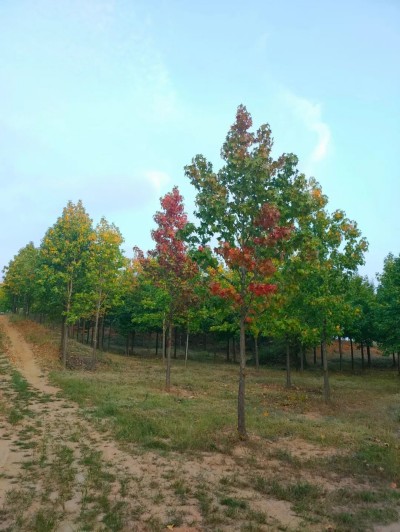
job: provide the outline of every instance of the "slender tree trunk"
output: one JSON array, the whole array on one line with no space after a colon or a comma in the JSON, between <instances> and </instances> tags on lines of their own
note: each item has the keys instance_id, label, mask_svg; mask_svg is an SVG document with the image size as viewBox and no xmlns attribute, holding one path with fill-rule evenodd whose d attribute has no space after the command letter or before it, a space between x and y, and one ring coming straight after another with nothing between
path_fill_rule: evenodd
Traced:
<instances>
[{"instance_id":1,"label":"slender tree trunk","mask_svg":"<svg viewBox=\"0 0 400 532\"><path fill-rule=\"evenodd\" d=\"M188 358L189 340L189 323L187 326L186 336L185 353L185 366L186 368Z\"/></svg>"},{"instance_id":2,"label":"slender tree trunk","mask_svg":"<svg viewBox=\"0 0 400 532\"><path fill-rule=\"evenodd\" d=\"M286 387L290 389L292 385L291 380L291 375L290 356L290 347L289 342L290 341L286 340Z\"/></svg>"},{"instance_id":3,"label":"slender tree trunk","mask_svg":"<svg viewBox=\"0 0 400 532\"><path fill-rule=\"evenodd\" d=\"M323 363L324 388L324 397L325 403L330 403L330 387L328 369L328 362L326 344L326 320L324 320L323 333L322 349Z\"/></svg>"},{"instance_id":4,"label":"slender tree trunk","mask_svg":"<svg viewBox=\"0 0 400 532\"><path fill-rule=\"evenodd\" d=\"M226 357L226 361L229 362L230 360L230 337L228 336L227 340Z\"/></svg>"},{"instance_id":5,"label":"slender tree trunk","mask_svg":"<svg viewBox=\"0 0 400 532\"><path fill-rule=\"evenodd\" d=\"M396 367L396 363L395 352L392 352L392 363L393 361L392 365L394 369Z\"/></svg>"},{"instance_id":6,"label":"slender tree trunk","mask_svg":"<svg viewBox=\"0 0 400 532\"><path fill-rule=\"evenodd\" d=\"M364 345L362 341L361 344L361 359L362 365L362 369L363 371L365 366L364 349Z\"/></svg>"},{"instance_id":7,"label":"slender tree trunk","mask_svg":"<svg viewBox=\"0 0 400 532\"><path fill-rule=\"evenodd\" d=\"M110 322L108 330L108 340L107 345L108 347L107 346L108 351L110 350L111 338L111 322Z\"/></svg>"},{"instance_id":8,"label":"slender tree trunk","mask_svg":"<svg viewBox=\"0 0 400 532\"><path fill-rule=\"evenodd\" d=\"M63 364L64 370L67 365L68 349L68 319L70 311L71 302L73 285L71 280L68 283L67 302L65 320L63 324L63 333L62 354Z\"/></svg>"},{"instance_id":9,"label":"slender tree trunk","mask_svg":"<svg viewBox=\"0 0 400 532\"><path fill-rule=\"evenodd\" d=\"M92 357L94 364L96 360L97 341L98 337L98 328L100 312L101 300L101 291L100 293L97 302L96 307L95 322L94 327L93 344Z\"/></svg>"},{"instance_id":10,"label":"slender tree trunk","mask_svg":"<svg viewBox=\"0 0 400 532\"><path fill-rule=\"evenodd\" d=\"M371 345L367 344L367 360L368 368L371 368L371 355L370 346Z\"/></svg>"},{"instance_id":11,"label":"slender tree trunk","mask_svg":"<svg viewBox=\"0 0 400 532\"><path fill-rule=\"evenodd\" d=\"M323 367L324 350L323 342L321 342L320 350L321 360L321 366Z\"/></svg>"},{"instance_id":12,"label":"slender tree trunk","mask_svg":"<svg viewBox=\"0 0 400 532\"><path fill-rule=\"evenodd\" d=\"M171 360L172 340L172 336L173 328L172 323L169 323L168 332L168 340L166 368L166 391L170 392L171 376Z\"/></svg>"},{"instance_id":13,"label":"slender tree trunk","mask_svg":"<svg viewBox=\"0 0 400 532\"><path fill-rule=\"evenodd\" d=\"M317 350L315 345L313 348L314 366L315 365L317 364Z\"/></svg>"},{"instance_id":14,"label":"slender tree trunk","mask_svg":"<svg viewBox=\"0 0 400 532\"><path fill-rule=\"evenodd\" d=\"M65 336L64 332L66 325L66 317L64 316L62 317L61 326L61 334L60 353L61 357L60 355L61 360L64 360L64 346Z\"/></svg>"},{"instance_id":15,"label":"slender tree trunk","mask_svg":"<svg viewBox=\"0 0 400 532\"><path fill-rule=\"evenodd\" d=\"M338 337L339 351L339 357L340 361L339 368L341 372L342 370L342 354L343 356L342 349L342 341L341 336Z\"/></svg>"},{"instance_id":16,"label":"slender tree trunk","mask_svg":"<svg viewBox=\"0 0 400 532\"><path fill-rule=\"evenodd\" d=\"M105 330L105 316L103 316L101 320L101 341L99 346L100 350L104 352L104 348Z\"/></svg>"},{"instance_id":17,"label":"slender tree trunk","mask_svg":"<svg viewBox=\"0 0 400 532\"><path fill-rule=\"evenodd\" d=\"M241 439L247 439L246 425L245 416L245 390L246 362L245 339L245 316L242 314L240 318L240 365L239 378L238 401L238 434Z\"/></svg>"},{"instance_id":18,"label":"slender tree trunk","mask_svg":"<svg viewBox=\"0 0 400 532\"><path fill-rule=\"evenodd\" d=\"M306 346L302 345L300 347L300 369L301 375L304 371L305 355L305 347Z\"/></svg>"},{"instance_id":19,"label":"slender tree trunk","mask_svg":"<svg viewBox=\"0 0 400 532\"><path fill-rule=\"evenodd\" d=\"M174 329L174 359L178 358L177 357L177 339L178 341L177 335L178 331L176 326Z\"/></svg>"},{"instance_id":20,"label":"slender tree trunk","mask_svg":"<svg viewBox=\"0 0 400 532\"><path fill-rule=\"evenodd\" d=\"M207 333L204 333L204 350L207 351Z\"/></svg>"},{"instance_id":21,"label":"slender tree trunk","mask_svg":"<svg viewBox=\"0 0 400 532\"><path fill-rule=\"evenodd\" d=\"M255 358L255 362L256 370L259 371L259 355L258 338L258 334L256 335L254 335L254 342Z\"/></svg>"},{"instance_id":22,"label":"slender tree trunk","mask_svg":"<svg viewBox=\"0 0 400 532\"><path fill-rule=\"evenodd\" d=\"M235 363L237 362L236 351L236 340L235 335L232 340L233 344L233 362Z\"/></svg>"},{"instance_id":23,"label":"slender tree trunk","mask_svg":"<svg viewBox=\"0 0 400 532\"><path fill-rule=\"evenodd\" d=\"M136 330L133 330L130 335L131 338L130 353L132 356L134 352L135 339L136 335Z\"/></svg>"},{"instance_id":24,"label":"slender tree trunk","mask_svg":"<svg viewBox=\"0 0 400 532\"><path fill-rule=\"evenodd\" d=\"M354 355L353 342L351 337L350 339L351 355L351 367L353 373L354 371Z\"/></svg>"},{"instance_id":25,"label":"slender tree trunk","mask_svg":"<svg viewBox=\"0 0 400 532\"><path fill-rule=\"evenodd\" d=\"M163 321L162 330L162 358L163 362L165 362L166 348L166 321L164 317Z\"/></svg>"}]
</instances>

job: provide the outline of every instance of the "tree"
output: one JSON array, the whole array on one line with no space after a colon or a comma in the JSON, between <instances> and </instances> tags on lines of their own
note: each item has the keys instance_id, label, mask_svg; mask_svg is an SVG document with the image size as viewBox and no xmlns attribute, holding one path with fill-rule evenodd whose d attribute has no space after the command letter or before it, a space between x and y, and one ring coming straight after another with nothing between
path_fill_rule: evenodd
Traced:
<instances>
[{"instance_id":1,"label":"tree","mask_svg":"<svg viewBox=\"0 0 400 532\"><path fill-rule=\"evenodd\" d=\"M398 352L398 368L400 373L400 256L396 258L393 254L389 254L384 261L384 266L382 274L378 276L377 301L378 304L376 312L377 325L379 337L379 343L386 352Z\"/></svg>"},{"instance_id":2,"label":"tree","mask_svg":"<svg viewBox=\"0 0 400 532\"><path fill-rule=\"evenodd\" d=\"M188 224L186 231L188 241L197 248L196 259L200 264L207 265L211 273L217 271L220 260L231 273L223 282L216 281L211 284L212 293L229 300L237 306L240 332L240 359L238 401L238 433L241 438L246 438L245 407L245 370L246 362L245 341L246 323L251 319L250 313L255 300L266 297L275 291L276 285L267 282L275 270L274 259L279 258L280 242L289 236L291 227L280 222L280 212L276 206L279 194L278 181L288 181L295 173L295 159L290 156L283 156L275 161L271 158L272 140L269 126L263 124L255 135L250 130L253 121L244 106L239 106L235 121L220 152L225 164L218 172L214 172L211 164L200 154L184 170L197 191L195 213L200 225ZM212 252L208 245L213 238L217 238L218 244Z\"/></svg>"},{"instance_id":3,"label":"tree","mask_svg":"<svg viewBox=\"0 0 400 532\"><path fill-rule=\"evenodd\" d=\"M368 366L371 366L370 349L376 337L376 327L375 323L376 311L376 296L374 284L365 277L355 275L350 280L348 287L347 303L350 309L345 325L345 332L350 338L355 340L362 345L362 354L363 352L363 347L367 346L368 362ZM354 365L352 358L352 370Z\"/></svg>"},{"instance_id":4,"label":"tree","mask_svg":"<svg viewBox=\"0 0 400 532\"><path fill-rule=\"evenodd\" d=\"M47 310L59 315L62 319L62 339L61 346L63 365L66 366L67 360L67 348L68 326L81 316L82 310L81 304L86 298L77 298L76 295L88 289L88 265L91 249L95 236L92 226L92 222L85 210L81 201L75 205L70 200L57 221L46 233L42 241L40 249L40 273L38 281L41 288L42 299L47 305Z\"/></svg>"},{"instance_id":5,"label":"tree","mask_svg":"<svg viewBox=\"0 0 400 532\"><path fill-rule=\"evenodd\" d=\"M119 271L124 264L124 258L120 247L123 241L122 235L118 229L114 224L109 224L105 218L103 217L95 229L95 235L90 247L90 252L88 258L87 268L88 282L91 288L90 297L94 312L93 360L95 359L97 346L98 329L99 319L115 303L118 295L120 283L120 278Z\"/></svg>"},{"instance_id":6,"label":"tree","mask_svg":"<svg viewBox=\"0 0 400 532\"><path fill-rule=\"evenodd\" d=\"M4 289L9 301L13 312L17 312L21 308L26 316L29 314L34 297L36 282L36 271L38 263L38 258L39 252L32 242L31 242L21 249L11 262L3 270L5 275L4 284Z\"/></svg>"},{"instance_id":7,"label":"tree","mask_svg":"<svg viewBox=\"0 0 400 532\"><path fill-rule=\"evenodd\" d=\"M318 212L310 218L301 218L299 223L303 224L301 231L303 242L299 249L298 257L303 264L303 280L301 286L302 293L304 300L304 315L311 329L317 328L320 333L323 363L324 387L324 398L326 402L330 402L330 391L326 343L333 337L341 334L348 310L346 300L349 282L357 268L364 260L364 253L368 246L366 240L362 237L356 223L348 219L343 211L337 210L331 214L324 208L328 200L324 199Z\"/></svg>"},{"instance_id":8,"label":"tree","mask_svg":"<svg viewBox=\"0 0 400 532\"><path fill-rule=\"evenodd\" d=\"M193 301L195 279L198 273L198 269L196 265L187 253L187 246L179 236L179 232L183 230L187 223L187 216L184 210L183 199L176 186L161 199L161 205L162 209L155 214L154 219L157 225L156 229L152 231L152 237L156 245L154 250L149 252L146 258L142 255L141 260L144 270L152 280L165 294L165 321L168 332L168 340L166 374L166 389L170 390L171 358L172 332L176 321L180 314L185 313Z\"/></svg>"}]
</instances>

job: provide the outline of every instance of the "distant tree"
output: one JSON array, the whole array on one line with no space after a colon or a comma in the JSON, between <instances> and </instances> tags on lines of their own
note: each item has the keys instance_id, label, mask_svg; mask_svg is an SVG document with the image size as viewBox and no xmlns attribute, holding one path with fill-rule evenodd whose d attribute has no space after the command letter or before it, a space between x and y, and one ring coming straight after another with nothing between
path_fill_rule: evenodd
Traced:
<instances>
[{"instance_id":1,"label":"distant tree","mask_svg":"<svg viewBox=\"0 0 400 532\"><path fill-rule=\"evenodd\" d=\"M360 344L367 347L368 361L368 366L371 366L370 348L373 344L373 341L377 339L376 326L376 294L374 284L366 278L355 274L351 279L348 285L347 296L346 300L350 308L350 311L346 320L344 330L346 335Z\"/></svg>"},{"instance_id":2,"label":"distant tree","mask_svg":"<svg viewBox=\"0 0 400 532\"><path fill-rule=\"evenodd\" d=\"M94 314L93 357L94 359L96 355L97 343L99 319L115 304L120 293L121 279L120 270L124 265L125 261L122 253L121 246L123 239L119 229L113 224L108 223L104 216L94 230L94 238L91 244L87 262L87 271L90 305Z\"/></svg>"},{"instance_id":3,"label":"distant tree","mask_svg":"<svg viewBox=\"0 0 400 532\"><path fill-rule=\"evenodd\" d=\"M384 261L384 266L382 274L378 276L379 284L377 290L377 304L376 314L377 326L379 337L379 343L386 352L398 352L398 365L400 373L400 256L396 258L393 254L389 254Z\"/></svg>"},{"instance_id":4,"label":"distant tree","mask_svg":"<svg viewBox=\"0 0 400 532\"><path fill-rule=\"evenodd\" d=\"M38 281L41 289L42 305L47 311L62 317L62 334L61 349L64 368L67 362L68 326L76 321L87 309L87 303L86 298L76 298L77 294L87 291L89 286L88 269L91 250L95 237L91 220L85 210L81 201L76 204L69 202L56 222L46 233L42 241L40 249L40 270ZM86 308L82 310L82 303Z\"/></svg>"},{"instance_id":5,"label":"distant tree","mask_svg":"<svg viewBox=\"0 0 400 532\"><path fill-rule=\"evenodd\" d=\"M38 264L38 259L39 251L31 241L25 248L20 249L18 253L3 270L4 274L4 289L5 293L8 298L10 306L13 312L22 309L25 315L29 314L35 296L36 278L36 272Z\"/></svg>"}]
</instances>

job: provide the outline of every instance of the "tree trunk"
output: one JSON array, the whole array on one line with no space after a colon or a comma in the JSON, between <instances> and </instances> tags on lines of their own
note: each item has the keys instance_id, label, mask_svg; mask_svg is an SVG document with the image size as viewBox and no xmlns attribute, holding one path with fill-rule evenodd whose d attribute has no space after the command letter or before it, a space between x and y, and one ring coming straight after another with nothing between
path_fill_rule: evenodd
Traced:
<instances>
[{"instance_id":1,"label":"tree trunk","mask_svg":"<svg viewBox=\"0 0 400 532\"><path fill-rule=\"evenodd\" d=\"M288 339L286 342L286 387L290 389L292 385L291 380L291 375L290 356L290 347Z\"/></svg>"},{"instance_id":2,"label":"tree trunk","mask_svg":"<svg viewBox=\"0 0 400 532\"><path fill-rule=\"evenodd\" d=\"M314 366L315 365L317 364L317 350L315 345L313 348Z\"/></svg>"},{"instance_id":3,"label":"tree trunk","mask_svg":"<svg viewBox=\"0 0 400 532\"><path fill-rule=\"evenodd\" d=\"M92 358L94 364L96 360L97 341L98 337L98 328L100 312L101 298L101 294L100 292L99 297L96 306L95 322L94 327L93 343Z\"/></svg>"},{"instance_id":4,"label":"tree trunk","mask_svg":"<svg viewBox=\"0 0 400 532\"><path fill-rule=\"evenodd\" d=\"M368 367L369 368L371 368L371 357L370 346L371 345L367 344L367 357L368 363L367 361Z\"/></svg>"},{"instance_id":5,"label":"tree trunk","mask_svg":"<svg viewBox=\"0 0 400 532\"><path fill-rule=\"evenodd\" d=\"M110 322L108 330L108 338L107 345L108 347L107 346L108 351L110 350L111 338L111 322Z\"/></svg>"},{"instance_id":6,"label":"tree trunk","mask_svg":"<svg viewBox=\"0 0 400 532\"><path fill-rule=\"evenodd\" d=\"M170 384L171 380L170 376L171 372L171 360L172 340L172 336L173 328L172 323L169 323L168 332L168 339L166 369L166 391L169 392L170 390Z\"/></svg>"},{"instance_id":7,"label":"tree trunk","mask_svg":"<svg viewBox=\"0 0 400 532\"><path fill-rule=\"evenodd\" d=\"M230 339L228 335L227 342L226 357L226 361L229 362L230 360Z\"/></svg>"},{"instance_id":8,"label":"tree trunk","mask_svg":"<svg viewBox=\"0 0 400 532\"><path fill-rule=\"evenodd\" d=\"M163 362L165 362L166 348L166 322L164 317L163 321L162 330L162 358Z\"/></svg>"},{"instance_id":9,"label":"tree trunk","mask_svg":"<svg viewBox=\"0 0 400 532\"><path fill-rule=\"evenodd\" d=\"M363 371L365 366L364 351L364 346L362 341L361 344L361 359L362 365L362 369Z\"/></svg>"},{"instance_id":10,"label":"tree trunk","mask_svg":"<svg viewBox=\"0 0 400 532\"><path fill-rule=\"evenodd\" d=\"M187 326L186 336L185 353L185 366L186 368L188 358L189 340L189 326Z\"/></svg>"},{"instance_id":11,"label":"tree trunk","mask_svg":"<svg viewBox=\"0 0 400 532\"><path fill-rule=\"evenodd\" d=\"M99 346L100 350L104 352L104 348L105 330L105 317L104 315L101 321L101 342Z\"/></svg>"},{"instance_id":12,"label":"tree trunk","mask_svg":"<svg viewBox=\"0 0 400 532\"><path fill-rule=\"evenodd\" d=\"M301 375L304 371L305 355L305 352L306 350L304 345L301 345L300 348L300 369Z\"/></svg>"},{"instance_id":13,"label":"tree trunk","mask_svg":"<svg viewBox=\"0 0 400 532\"><path fill-rule=\"evenodd\" d=\"M159 341L159 333L157 329L156 334L156 343L155 354L156 358L158 357Z\"/></svg>"},{"instance_id":14,"label":"tree trunk","mask_svg":"<svg viewBox=\"0 0 400 532\"><path fill-rule=\"evenodd\" d=\"M351 337L350 339L351 355L351 367L353 373L354 371L354 355L353 342Z\"/></svg>"},{"instance_id":15,"label":"tree trunk","mask_svg":"<svg viewBox=\"0 0 400 532\"><path fill-rule=\"evenodd\" d=\"M233 344L233 362L235 363L237 362L236 351L236 340L235 335L232 340Z\"/></svg>"},{"instance_id":16,"label":"tree trunk","mask_svg":"<svg viewBox=\"0 0 400 532\"><path fill-rule=\"evenodd\" d=\"M259 371L259 357L258 338L258 334L256 335L254 335L254 342L255 358L255 362L256 370Z\"/></svg>"},{"instance_id":17,"label":"tree trunk","mask_svg":"<svg viewBox=\"0 0 400 532\"><path fill-rule=\"evenodd\" d=\"M324 388L324 397L325 403L330 403L330 389L328 369L328 364L326 344L326 322L324 319L323 334L323 340L321 346L322 346L323 366Z\"/></svg>"},{"instance_id":18,"label":"tree trunk","mask_svg":"<svg viewBox=\"0 0 400 532\"><path fill-rule=\"evenodd\" d=\"M68 353L68 319L70 310L73 286L72 281L69 281L67 288L67 300L65 320L63 320L63 331L62 352L63 368L66 369Z\"/></svg>"},{"instance_id":19,"label":"tree trunk","mask_svg":"<svg viewBox=\"0 0 400 532\"><path fill-rule=\"evenodd\" d=\"M393 361L392 365L394 369L396 367L396 363L395 352L392 352L392 363Z\"/></svg>"},{"instance_id":20,"label":"tree trunk","mask_svg":"<svg viewBox=\"0 0 400 532\"><path fill-rule=\"evenodd\" d=\"M177 336L178 330L176 326L174 329L174 359L178 358L177 357Z\"/></svg>"},{"instance_id":21,"label":"tree trunk","mask_svg":"<svg viewBox=\"0 0 400 532\"><path fill-rule=\"evenodd\" d=\"M320 350L321 360L321 366L323 367L324 350L323 342L321 342Z\"/></svg>"},{"instance_id":22,"label":"tree trunk","mask_svg":"<svg viewBox=\"0 0 400 532\"><path fill-rule=\"evenodd\" d=\"M400 376L400 351L398 351L397 354L397 359L398 373Z\"/></svg>"},{"instance_id":23,"label":"tree trunk","mask_svg":"<svg viewBox=\"0 0 400 532\"><path fill-rule=\"evenodd\" d=\"M245 416L245 380L246 372L245 374L246 362L245 339L245 316L241 314L240 321L240 365L239 378L238 401L238 434L241 439L247 439L246 425Z\"/></svg>"},{"instance_id":24,"label":"tree trunk","mask_svg":"<svg viewBox=\"0 0 400 532\"><path fill-rule=\"evenodd\" d=\"M88 324L86 339L86 343L88 346L89 342L91 326L91 322L89 319Z\"/></svg>"},{"instance_id":25,"label":"tree trunk","mask_svg":"<svg viewBox=\"0 0 400 532\"><path fill-rule=\"evenodd\" d=\"M339 351L339 357L340 361L339 368L341 372L342 370L342 345L341 336L338 337Z\"/></svg>"}]
</instances>

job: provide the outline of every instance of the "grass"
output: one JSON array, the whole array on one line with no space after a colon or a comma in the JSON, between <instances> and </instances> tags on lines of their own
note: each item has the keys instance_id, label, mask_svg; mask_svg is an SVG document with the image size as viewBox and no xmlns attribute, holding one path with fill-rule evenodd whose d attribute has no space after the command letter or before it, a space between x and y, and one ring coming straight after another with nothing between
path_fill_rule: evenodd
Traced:
<instances>
[{"instance_id":1,"label":"grass","mask_svg":"<svg viewBox=\"0 0 400 532\"><path fill-rule=\"evenodd\" d=\"M55 363L51 376L53 382L62 388L64 394L79 404L84 415L126 447L140 453L152 450L168 460L168 456L192 457L202 453L223 455L234 461L243 473L222 474L213 490L203 481L189 485L179 470L165 469L159 474L160 486L154 489L154 505L168 500L167 488L184 505L189 499L196 500L204 522L211 530L241 520L244 530L259 530L261 525L269 524L265 512L252 507L251 500L241 494L240 489L253 490L259 497L284 501L307 525L335 523L338 530L367 530L375 523L388 523L398 519L400 474L399 407L399 378L394 371L384 370L370 371L361 376L336 372L331 373L332 403L326 406L323 401L320 368L292 375L294 386L286 390L284 371L262 367L259 372L252 368L247 371L246 409L249 440L241 443L236 434L237 367L232 364L190 361L186 368L182 360L173 360L171 392L164 391L165 371L161 360L99 354L100 363L96 372L62 371ZM108 499L110 484L116 480L121 482L121 490L128 494L128 480L117 480L103 463L98 452L71 435L70 441L78 441L81 451L80 465L87 471L85 504L80 519L91 527L94 522L93 504L103 515L103 525L116 531L123 526L124 505ZM62 479L57 471L57 456L60 464L69 464L68 446L60 446L52 463L54 476L69 492L74 476ZM11 379L14 392L22 401L29 402L30 389L16 373ZM353 489L326 488L333 474L355 484ZM182 517L179 508L169 516L169 525L180 526ZM148 529L160 530L165 524L156 518L148 518ZM30 335L45 349L47 339L36 332ZM45 448L36 450L43 464L47 464ZM89 495L96 484L104 496ZM279 464L277 472L270 470L268 459ZM242 455L234 452L241 448L247 451ZM313 477L319 477L322 483L314 482ZM72 472L77 465L71 462Z\"/></svg>"}]
</instances>

